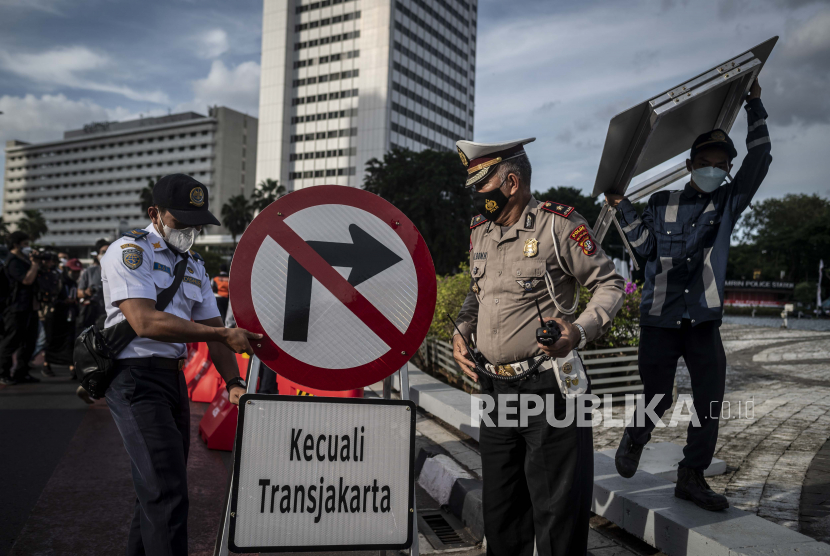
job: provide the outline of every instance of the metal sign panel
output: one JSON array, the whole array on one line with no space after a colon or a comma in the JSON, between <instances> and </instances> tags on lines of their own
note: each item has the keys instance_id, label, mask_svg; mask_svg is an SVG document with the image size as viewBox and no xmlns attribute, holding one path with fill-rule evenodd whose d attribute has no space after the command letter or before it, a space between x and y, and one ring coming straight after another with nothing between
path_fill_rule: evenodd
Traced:
<instances>
[{"instance_id":1,"label":"metal sign panel","mask_svg":"<svg viewBox=\"0 0 830 556\"><path fill-rule=\"evenodd\" d=\"M415 405L412 401L303 397L297 398L247 394L240 400L231 501L229 546L232 551L241 553L322 550L390 550L410 547L413 538Z\"/></svg>"},{"instance_id":2,"label":"metal sign panel","mask_svg":"<svg viewBox=\"0 0 830 556\"><path fill-rule=\"evenodd\" d=\"M354 188L328 185L310 188L291 193L271 204L252 222L241 239L233 260L230 276L231 304L238 326L266 335L262 341L253 345L255 353L267 365L294 382L310 387L328 390L347 390L375 383L401 367L419 349L432 321L436 298L436 277L429 250L415 226L397 208L374 194Z\"/></svg>"},{"instance_id":3,"label":"metal sign panel","mask_svg":"<svg viewBox=\"0 0 830 556\"><path fill-rule=\"evenodd\" d=\"M733 58L614 117L610 123L592 195L597 196L604 193L624 194L633 177L651 169L690 149L695 138L704 132L719 128L730 131L752 82L757 77L778 39L774 37Z\"/></svg>"}]
</instances>

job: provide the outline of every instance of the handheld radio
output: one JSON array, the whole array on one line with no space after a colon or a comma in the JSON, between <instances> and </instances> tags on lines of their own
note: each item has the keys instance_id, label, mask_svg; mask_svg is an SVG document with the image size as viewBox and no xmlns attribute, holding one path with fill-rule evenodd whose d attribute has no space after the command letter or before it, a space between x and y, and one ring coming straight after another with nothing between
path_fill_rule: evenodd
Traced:
<instances>
[{"instance_id":1,"label":"handheld radio","mask_svg":"<svg viewBox=\"0 0 830 556\"><path fill-rule=\"evenodd\" d=\"M536 331L536 338L538 343L545 346L550 346L557 342L561 336L561 331L556 322L552 320L544 321L537 299L535 301L541 325Z\"/></svg>"}]
</instances>

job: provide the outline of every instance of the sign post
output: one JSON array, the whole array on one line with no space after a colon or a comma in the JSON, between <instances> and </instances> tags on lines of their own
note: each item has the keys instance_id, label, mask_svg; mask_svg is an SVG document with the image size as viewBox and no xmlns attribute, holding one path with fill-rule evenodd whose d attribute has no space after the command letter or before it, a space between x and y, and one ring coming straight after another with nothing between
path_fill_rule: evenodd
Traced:
<instances>
[{"instance_id":1,"label":"sign post","mask_svg":"<svg viewBox=\"0 0 830 556\"><path fill-rule=\"evenodd\" d=\"M252 346L259 361L293 382L322 390L358 389L385 379L401 369L401 400L391 400L391 389L384 388L384 400L253 395L256 374L240 404L230 497L216 552L251 551L398 549L411 547L411 554L418 555L414 486L414 438L415 406L409 399L407 362L423 342L432 320L436 298L435 271L427 246L412 222L392 205L367 191L337 186L318 186L289 194L268 206L248 227L237 248L230 272L230 298L238 326L264 335Z\"/></svg>"}]
</instances>

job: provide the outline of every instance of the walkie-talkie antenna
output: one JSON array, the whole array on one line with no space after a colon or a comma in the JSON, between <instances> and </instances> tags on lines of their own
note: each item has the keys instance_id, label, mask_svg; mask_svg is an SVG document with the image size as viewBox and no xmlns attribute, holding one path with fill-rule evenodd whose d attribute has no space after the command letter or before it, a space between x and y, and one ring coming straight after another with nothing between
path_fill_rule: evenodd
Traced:
<instances>
[{"instance_id":1,"label":"walkie-talkie antenna","mask_svg":"<svg viewBox=\"0 0 830 556\"><path fill-rule=\"evenodd\" d=\"M537 310L541 324L542 327L545 327L546 325L542 315L538 301L539 300L533 300L535 301Z\"/></svg>"},{"instance_id":2,"label":"walkie-talkie antenna","mask_svg":"<svg viewBox=\"0 0 830 556\"><path fill-rule=\"evenodd\" d=\"M449 314L445 312L445 313L457 332L461 335L463 341L464 337L460 330L455 322ZM467 344L466 340L464 344Z\"/></svg>"}]
</instances>

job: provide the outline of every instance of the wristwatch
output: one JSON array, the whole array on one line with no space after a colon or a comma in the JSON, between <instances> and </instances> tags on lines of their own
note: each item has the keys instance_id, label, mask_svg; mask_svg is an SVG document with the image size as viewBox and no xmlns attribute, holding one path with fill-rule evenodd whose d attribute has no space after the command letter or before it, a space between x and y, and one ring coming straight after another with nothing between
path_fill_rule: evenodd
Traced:
<instances>
[{"instance_id":1,"label":"wristwatch","mask_svg":"<svg viewBox=\"0 0 830 556\"><path fill-rule=\"evenodd\" d=\"M587 337L585 332L583 328L580 324L576 323L573 324L579 329L581 340L576 349L583 349L587 343Z\"/></svg>"},{"instance_id":2,"label":"wristwatch","mask_svg":"<svg viewBox=\"0 0 830 556\"><path fill-rule=\"evenodd\" d=\"M226 388L229 393L232 387L238 386L247 389L247 383L242 377L238 376L233 378L226 382Z\"/></svg>"}]
</instances>

